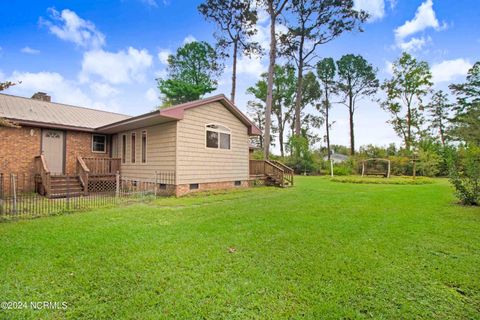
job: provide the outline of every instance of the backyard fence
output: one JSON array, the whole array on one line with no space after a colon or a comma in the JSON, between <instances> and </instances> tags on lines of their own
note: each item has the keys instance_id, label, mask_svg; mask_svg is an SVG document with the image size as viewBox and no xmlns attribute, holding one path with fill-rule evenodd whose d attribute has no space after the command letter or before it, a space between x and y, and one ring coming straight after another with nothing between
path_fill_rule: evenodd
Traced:
<instances>
[{"instance_id":1,"label":"backyard fence","mask_svg":"<svg viewBox=\"0 0 480 320\"><path fill-rule=\"evenodd\" d=\"M37 193L41 190L41 180L39 176L34 174L28 174L0 173L0 222L9 220L54 215L104 207L113 206L150 199L154 197L171 195L174 190L175 172L159 172L151 179L142 180L122 177L118 174L113 176L113 180L108 182L108 188L99 188L94 192L90 192L86 195L67 188L70 184L66 183L67 190L61 195L51 194L48 198Z\"/></svg>"}]
</instances>

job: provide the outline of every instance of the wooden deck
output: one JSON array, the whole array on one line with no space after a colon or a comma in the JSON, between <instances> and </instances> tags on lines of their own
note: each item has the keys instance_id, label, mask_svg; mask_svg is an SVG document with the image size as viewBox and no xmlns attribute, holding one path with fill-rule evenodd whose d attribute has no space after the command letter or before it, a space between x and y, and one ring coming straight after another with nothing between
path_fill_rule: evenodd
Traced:
<instances>
[{"instance_id":1,"label":"wooden deck","mask_svg":"<svg viewBox=\"0 0 480 320\"><path fill-rule=\"evenodd\" d=\"M48 169L48 165L44 156L40 155L35 158L35 169L36 173L40 178L40 185L37 189L43 195L50 197L59 197L85 195L90 193L113 192L116 188L118 176L120 173L120 158L84 158L77 156L76 171L74 175L52 175Z\"/></svg>"}]
</instances>

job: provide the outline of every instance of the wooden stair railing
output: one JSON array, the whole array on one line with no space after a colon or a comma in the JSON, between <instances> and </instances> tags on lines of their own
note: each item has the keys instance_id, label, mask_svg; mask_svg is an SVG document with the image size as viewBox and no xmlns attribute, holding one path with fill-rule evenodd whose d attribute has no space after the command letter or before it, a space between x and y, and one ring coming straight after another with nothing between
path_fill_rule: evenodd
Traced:
<instances>
[{"instance_id":1,"label":"wooden stair railing","mask_svg":"<svg viewBox=\"0 0 480 320\"><path fill-rule=\"evenodd\" d=\"M271 160L269 161L273 163L284 170L284 178L289 184L293 186L294 182L294 170L291 168L280 162L276 160Z\"/></svg>"},{"instance_id":2,"label":"wooden stair railing","mask_svg":"<svg viewBox=\"0 0 480 320\"><path fill-rule=\"evenodd\" d=\"M49 194L51 190L51 175L47 165L45 157L42 153L42 155L36 156L35 159L35 166L36 174L40 175L45 194Z\"/></svg>"},{"instance_id":3,"label":"wooden stair railing","mask_svg":"<svg viewBox=\"0 0 480 320\"><path fill-rule=\"evenodd\" d=\"M268 160L264 160L265 171L265 175L273 179L275 183L279 185L280 187L284 187L285 186L284 179L284 174L285 174L283 169L272 162Z\"/></svg>"},{"instance_id":4,"label":"wooden stair railing","mask_svg":"<svg viewBox=\"0 0 480 320\"><path fill-rule=\"evenodd\" d=\"M265 177L269 178L274 181L275 184L279 186L284 187L288 185L293 186L293 181L294 173L293 169L292 169L280 162L275 160L250 160L250 176L255 177Z\"/></svg>"},{"instance_id":5,"label":"wooden stair railing","mask_svg":"<svg viewBox=\"0 0 480 320\"><path fill-rule=\"evenodd\" d=\"M81 156L77 156L76 168L76 172L78 176L83 187L83 189L84 195L88 195L89 176L90 172L89 168L88 168L83 159Z\"/></svg>"}]
</instances>

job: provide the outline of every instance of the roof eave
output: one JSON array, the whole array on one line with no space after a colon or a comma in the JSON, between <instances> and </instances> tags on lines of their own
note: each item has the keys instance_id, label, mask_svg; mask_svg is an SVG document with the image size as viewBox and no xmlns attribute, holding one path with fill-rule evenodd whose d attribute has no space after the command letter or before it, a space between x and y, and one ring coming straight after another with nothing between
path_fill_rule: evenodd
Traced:
<instances>
[{"instance_id":1,"label":"roof eave","mask_svg":"<svg viewBox=\"0 0 480 320\"><path fill-rule=\"evenodd\" d=\"M55 129L59 129L77 131L90 132L94 132L95 128L84 127L61 124L42 122L29 120L25 120L12 118L4 118L22 126L27 126L44 128Z\"/></svg>"}]
</instances>

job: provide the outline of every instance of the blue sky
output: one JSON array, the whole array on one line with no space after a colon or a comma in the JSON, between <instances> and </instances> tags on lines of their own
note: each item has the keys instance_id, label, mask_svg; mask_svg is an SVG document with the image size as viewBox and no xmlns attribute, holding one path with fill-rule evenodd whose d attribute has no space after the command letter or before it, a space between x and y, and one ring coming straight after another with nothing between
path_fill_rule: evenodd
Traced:
<instances>
[{"instance_id":1,"label":"blue sky","mask_svg":"<svg viewBox=\"0 0 480 320\"><path fill-rule=\"evenodd\" d=\"M159 103L155 78L165 75L165 57L187 41L202 40L213 43L214 25L206 22L196 9L200 1L158 0L40 1L12 1L0 11L0 80L22 80L22 83L5 92L30 97L35 91L46 91L55 101L114 111L134 115L150 111ZM356 0L356 6L371 12L372 18L364 27L365 32L345 34L340 38L319 48L318 56L338 58L347 53L361 54L378 68L381 80L389 77L389 64L405 50L430 64L434 77L436 88L446 88L450 82L462 82L469 67L480 58L480 37L478 16L480 2L476 0L451 1L443 0ZM356 118L357 145L372 143L384 145L390 142L401 142L386 122L388 116L376 103L364 100ZM240 58L236 105L245 112L247 102L251 97L245 94L246 88L254 84L267 66L266 57L250 59ZM347 109L342 105L335 105L332 112L335 123L332 134L333 143L348 145ZM264 46L268 45L268 19L262 13L256 38ZM220 85L216 93L230 94L230 64L227 60L225 72L219 80Z\"/></svg>"}]
</instances>

